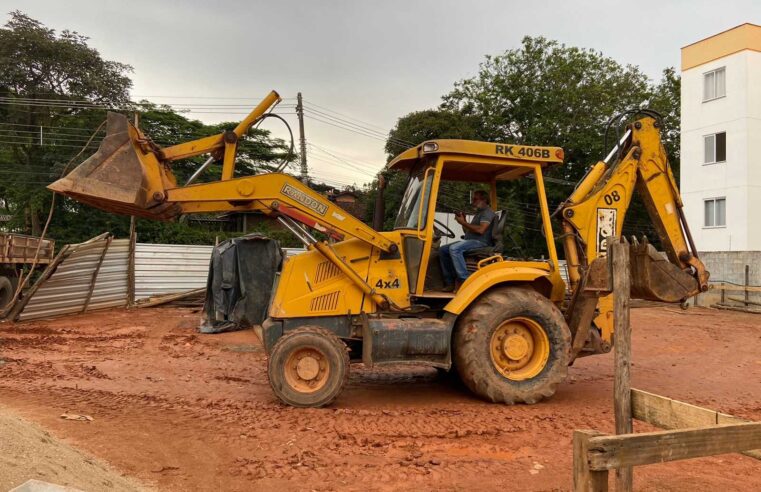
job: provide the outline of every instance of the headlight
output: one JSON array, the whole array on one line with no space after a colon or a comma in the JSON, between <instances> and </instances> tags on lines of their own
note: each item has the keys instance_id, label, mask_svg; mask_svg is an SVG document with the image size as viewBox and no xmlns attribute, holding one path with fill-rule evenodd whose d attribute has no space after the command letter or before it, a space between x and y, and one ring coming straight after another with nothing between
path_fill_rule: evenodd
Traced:
<instances>
[{"instance_id":1,"label":"headlight","mask_svg":"<svg viewBox=\"0 0 761 492\"><path fill-rule=\"evenodd\" d=\"M426 142L428 143L424 143L422 148L423 152L433 152L437 150L438 150L438 144L434 142Z\"/></svg>"}]
</instances>

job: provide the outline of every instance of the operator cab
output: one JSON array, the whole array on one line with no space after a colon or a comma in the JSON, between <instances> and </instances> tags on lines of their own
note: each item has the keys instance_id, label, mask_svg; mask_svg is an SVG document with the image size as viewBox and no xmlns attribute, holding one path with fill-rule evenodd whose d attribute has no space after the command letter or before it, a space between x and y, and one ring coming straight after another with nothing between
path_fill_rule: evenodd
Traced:
<instances>
[{"instance_id":1,"label":"operator cab","mask_svg":"<svg viewBox=\"0 0 761 492\"><path fill-rule=\"evenodd\" d=\"M496 213L490 228L491 243L465 256L470 275L464 286L475 277L474 273L492 264L500 263L489 268L528 267L546 269L549 275L559 277L558 263L542 176L542 168L563 162L563 149L556 147L525 146L462 140L431 140L407 150L388 163L387 169L409 173L409 178L394 226L402 235L402 250L407 268L410 293L417 298L452 298L454 294L441 292L443 284L438 253L440 245L461 240L460 226L453 227L452 212L460 210L467 212L473 190L483 190L490 198L490 207ZM541 253L542 260L532 260L512 251L505 251L503 240L505 230L521 219L517 205L498 201L497 182L532 179L531 187L536 191L536 212L539 217L539 226L531 225L536 234L543 233L546 246Z\"/></svg>"}]
</instances>

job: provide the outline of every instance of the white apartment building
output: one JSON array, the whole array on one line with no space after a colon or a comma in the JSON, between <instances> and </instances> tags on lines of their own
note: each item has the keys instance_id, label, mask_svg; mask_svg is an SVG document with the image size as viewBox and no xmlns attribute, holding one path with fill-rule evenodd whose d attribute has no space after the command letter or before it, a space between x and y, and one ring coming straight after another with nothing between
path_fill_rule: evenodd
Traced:
<instances>
[{"instance_id":1,"label":"white apartment building","mask_svg":"<svg viewBox=\"0 0 761 492\"><path fill-rule=\"evenodd\" d=\"M681 159L680 186L685 206L685 214L699 251L761 251L761 148L761 26L744 24L682 48L681 113Z\"/></svg>"}]
</instances>

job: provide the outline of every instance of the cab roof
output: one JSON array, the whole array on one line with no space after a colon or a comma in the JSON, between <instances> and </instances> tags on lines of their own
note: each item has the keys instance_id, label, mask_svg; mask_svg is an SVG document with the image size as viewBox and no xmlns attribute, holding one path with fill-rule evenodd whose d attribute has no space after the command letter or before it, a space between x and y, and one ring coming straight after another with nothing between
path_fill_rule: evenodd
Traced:
<instances>
[{"instance_id":1,"label":"cab roof","mask_svg":"<svg viewBox=\"0 0 761 492\"><path fill-rule=\"evenodd\" d=\"M401 153L386 165L388 169L400 171L410 171L420 164L425 157L446 157L441 179L474 182L489 182L493 179L500 180L513 180L532 172L537 164L542 167L557 164L562 164L564 156L563 148L557 147L529 146L467 140L439 139L424 142Z\"/></svg>"}]
</instances>

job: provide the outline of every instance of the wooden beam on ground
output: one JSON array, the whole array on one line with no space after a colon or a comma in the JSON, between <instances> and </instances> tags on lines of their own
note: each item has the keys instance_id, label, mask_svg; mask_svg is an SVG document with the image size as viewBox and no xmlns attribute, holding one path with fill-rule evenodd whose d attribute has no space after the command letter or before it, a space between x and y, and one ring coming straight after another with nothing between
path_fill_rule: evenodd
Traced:
<instances>
[{"instance_id":1,"label":"wooden beam on ground","mask_svg":"<svg viewBox=\"0 0 761 492\"><path fill-rule=\"evenodd\" d=\"M139 308L152 307L171 302L177 300L182 299L202 293L206 291L206 287L205 287L183 292L156 296L136 302L135 306Z\"/></svg>"},{"instance_id":2,"label":"wooden beam on ground","mask_svg":"<svg viewBox=\"0 0 761 492\"><path fill-rule=\"evenodd\" d=\"M575 492L608 492L608 471L604 470L596 471L590 470L588 458L589 452L589 440L595 437L604 436L600 432L589 430L575 430L573 436L573 482Z\"/></svg>"},{"instance_id":3,"label":"wooden beam on ground","mask_svg":"<svg viewBox=\"0 0 761 492\"><path fill-rule=\"evenodd\" d=\"M714 304L710 307L722 310L727 310L747 313L756 314L761 314L761 310L757 309L752 309L748 307L740 307L718 304Z\"/></svg>"},{"instance_id":4,"label":"wooden beam on ground","mask_svg":"<svg viewBox=\"0 0 761 492\"><path fill-rule=\"evenodd\" d=\"M630 248L626 239L609 237L607 243L609 269L614 300L614 408L616 435L632 434L632 415L630 374L631 368L631 348L630 303L631 282L630 265ZM633 469L629 467L616 468L616 491L631 492L633 488Z\"/></svg>"},{"instance_id":5,"label":"wooden beam on ground","mask_svg":"<svg viewBox=\"0 0 761 492\"><path fill-rule=\"evenodd\" d=\"M727 298L732 301L740 302L757 306L761 306L761 302L758 302L730 296Z\"/></svg>"},{"instance_id":6,"label":"wooden beam on ground","mask_svg":"<svg viewBox=\"0 0 761 492\"><path fill-rule=\"evenodd\" d=\"M598 471L615 469L630 466L636 466L746 451L761 448L761 423L741 423L703 428L663 431L615 436L590 437L587 443L589 469Z\"/></svg>"},{"instance_id":7,"label":"wooden beam on ground","mask_svg":"<svg viewBox=\"0 0 761 492\"><path fill-rule=\"evenodd\" d=\"M697 427L708 427L726 424L736 424L750 422L744 419L662 396L637 389L631 389L632 414L634 418L663 429L681 429ZM741 451L744 455L761 460L761 449L746 451Z\"/></svg>"}]
</instances>

